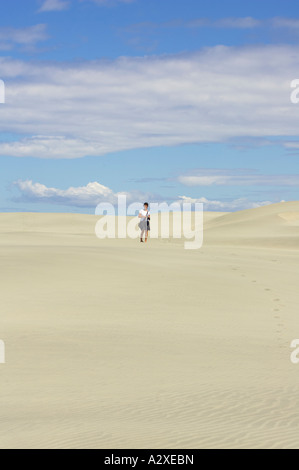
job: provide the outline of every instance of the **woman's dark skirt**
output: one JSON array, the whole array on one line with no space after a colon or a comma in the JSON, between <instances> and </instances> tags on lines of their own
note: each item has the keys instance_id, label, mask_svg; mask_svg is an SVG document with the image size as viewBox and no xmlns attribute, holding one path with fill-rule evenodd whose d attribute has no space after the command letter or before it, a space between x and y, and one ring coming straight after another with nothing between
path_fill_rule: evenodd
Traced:
<instances>
[{"instance_id":1,"label":"woman's dark skirt","mask_svg":"<svg viewBox=\"0 0 299 470\"><path fill-rule=\"evenodd\" d=\"M139 223L139 227L141 231L150 231L150 221L148 220L146 221L142 221Z\"/></svg>"}]
</instances>

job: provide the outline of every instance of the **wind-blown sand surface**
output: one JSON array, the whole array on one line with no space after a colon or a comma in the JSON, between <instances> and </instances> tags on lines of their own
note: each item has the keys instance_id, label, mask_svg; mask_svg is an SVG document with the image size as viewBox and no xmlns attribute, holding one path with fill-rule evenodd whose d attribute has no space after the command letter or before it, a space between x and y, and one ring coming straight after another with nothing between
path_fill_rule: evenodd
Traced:
<instances>
[{"instance_id":1,"label":"wind-blown sand surface","mask_svg":"<svg viewBox=\"0 0 299 470\"><path fill-rule=\"evenodd\" d=\"M6 343L6 364L0 366L0 448L299 448L299 366L290 362L290 342L299 336L299 202L279 204L232 214L205 214L205 245L198 251L183 250L183 240L152 240L146 247L133 240L98 240L93 233L97 217L80 215L34 214L0 214L1 304L0 337Z\"/></svg>"}]
</instances>

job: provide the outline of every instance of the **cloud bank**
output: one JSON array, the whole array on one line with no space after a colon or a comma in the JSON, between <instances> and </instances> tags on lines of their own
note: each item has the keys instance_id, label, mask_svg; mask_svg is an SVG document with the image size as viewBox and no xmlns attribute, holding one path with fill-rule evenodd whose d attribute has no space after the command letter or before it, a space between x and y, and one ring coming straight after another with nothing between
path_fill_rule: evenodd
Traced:
<instances>
[{"instance_id":1,"label":"cloud bank","mask_svg":"<svg viewBox=\"0 0 299 470\"><path fill-rule=\"evenodd\" d=\"M122 192L115 192L111 189L97 182L89 182L86 186L78 187L72 187L65 189L61 189L53 187L47 187L46 185L30 180L20 181L14 181L13 186L18 189L20 195L12 200L18 202L45 203L53 205L61 205L80 208L95 208L100 203L104 202L117 205L119 195L126 195L128 203L144 201L153 198L157 201L157 196L152 194L146 193L140 191Z\"/></svg>"},{"instance_id":2,"label":"cloud bank","mask_svg":"<svg viewBox=\"0 0 299 470\"><path fill-rule=\"evenodd\" d=\"M240 198L228 201L229 200L224 200L220 201L216 200L210 200L204 197L198 198L194 198L186 196L180 196L178 202L183 203L189 203L193 204L198 203L204 203L204 210L207 211L232 212L241 210L252 209L271 204L271 202L269 201L256 202L252 202L247 198Z\"/></svg>"},{"instance_id":3,"label":"cloud bank","mask_svg":"<svg viewBox=\"0 0 299 470\"><path fill-rule=\"evenodd\" d=\"M172 146L190 143L223 142L230 140L278 136L298 137L298 108L290 102L290 82L298 75L299 46L228 47L220 46L202 50L197 53L137 58L124 57L111 61L87 61L72 63L43 63L25 62L0 57L1 78L6 81L6 106L1 108L0 125L3 133L18 134L18 139L0 142L0 155L21 157L54 158L78 158L86 156L99 156L123 150L160 146Z\"/></svg>"},{"instance_id":4,"label":"cloud bank","mask_svg":"<svg viewBox=\"0 0 299 470\"><path fill-rule=\"evenodd\" d=\"M60 11L67 9L70 5L70 2L65 0L45 0L39 10L39 12L43 12Z\"/></svg>"},{"instance_id":5,"label":"cloud bank","mask_svg":"<svg viewBox=\"0 0 299 470\"><path fill-rule=\"evenodd\" d=\"M45 24L38 24L36 25L22 28L18 28L0 27L0 50L9 50L16 46L22 46L25 48L29 48L34 46L39 42L44 41L48 39L47 28Z\"/></svg>"},{"instance_id":6,"label":"cloud bank","mask_svg":"<svg viewBox=\"0 0 299 470\"><path fill-rule=\"evenodd\" d=\"M166 201L162 196L135 191L129 192L114 192L109 188L97 182L88 183L85 187L71 187L67 189L61 189L48 187L40 183L35 183L30 180L23 181L21 180L14 182L14 186L18 189L20 195L12 200L16 202L45 203L53 205L61 205L79 208L95 208L99 203L108 202L114 205L117 205L119 195L126 195L128 204L136 202L142 202L146 200L159 203ZM204 197L197 198L193 198L186 196L180 196L175 200L168 200L167 202L189 203L194 204L197 202L204 204L204 210L209 211L233 211L259 207L272 203L268 201L260 202L252 202L245 198L224 201L210 200Z\"/></svg>"},{"instance_id":7,"label":"cloud bank","mask_svg":"<svg viewBox=\"0 0 299 470\"><path fill-rule=\"evenodd\" d=\"M192 187L201 186L245 186L271 186L275 187L282 186L299 186L299 174L269 175L263 175L251 170L242 170L237 171L229 170L214 170L202 169L200 170L195 170L188 174L182 175L178 177L178 182L186 186Z\"/></svg>"},{"instance_id":8,"label":"cloud bank","mask_svg":"<svg viewBox=\"0 0 299 470\"><path fill-rule=\"evenodd\" d=\"M61 11L65 10L69 8L71 4L71 0L44 0L39 10L39 12L46 12ZM132 3L136 0L78 0L81 2L85 2L87 1L92 2L100 6L105 6L114 5L118 3L123 3L127 4Z\"/></svg>"},{"instance_id":9,"label":"cloud bank","mask_svg":"<svg viewBox=\"0 0 299 470\"><path fill-rule=\"evenodd\" d=\"M69 1L61 0L45 0L39 10L39 12L44 12L61 11L66 9L70 6L70 2Z\"/></svg>"}]
</instances>

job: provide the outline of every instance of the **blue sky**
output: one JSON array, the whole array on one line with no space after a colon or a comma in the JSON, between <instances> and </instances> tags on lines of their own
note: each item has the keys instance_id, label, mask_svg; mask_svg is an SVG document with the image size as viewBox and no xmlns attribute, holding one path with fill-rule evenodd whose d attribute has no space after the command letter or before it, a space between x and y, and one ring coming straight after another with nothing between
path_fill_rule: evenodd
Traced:
<instances>
[{"instance_id":1,"label":"blue sky","mask_svg":"<svg viewBox=\"0 0 299 470\"><path fill-rule=\"evenodd\" d=\"M298 105L291 103L291 81L299 76L299 7L297 1L265 1L131 0L10 0L2 3L0 30L0 77L5 83L5 103L0 105L0 211L82 212L93 213L98 201L116 201L117 193L126 193L130 202L145 199L170 202L186 200L204 202L206 210L240 210L283 200L298 200L299 170Z\"/></svg>"}]
</instances>

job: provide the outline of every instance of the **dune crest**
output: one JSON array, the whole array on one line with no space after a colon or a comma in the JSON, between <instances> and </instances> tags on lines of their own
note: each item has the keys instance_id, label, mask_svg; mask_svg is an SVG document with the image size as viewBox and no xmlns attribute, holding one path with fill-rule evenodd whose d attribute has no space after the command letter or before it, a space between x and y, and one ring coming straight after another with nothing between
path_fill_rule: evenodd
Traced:
<instances>
[{"instance_id":1,"label":"dune crest","mask_svg":"<svg viewBox=\"0 0 299 470\"><path fill-rule=\"evenodd\" d=\"M260 247L268 247L273 248L277 247L289 249L299 249L299 232L296 228L298 224L299 202L286 202L238 212L227 214L212 220L206 226L205 240L207 244L211 243L236 244Z\"/></svg>"}]
</instances>

